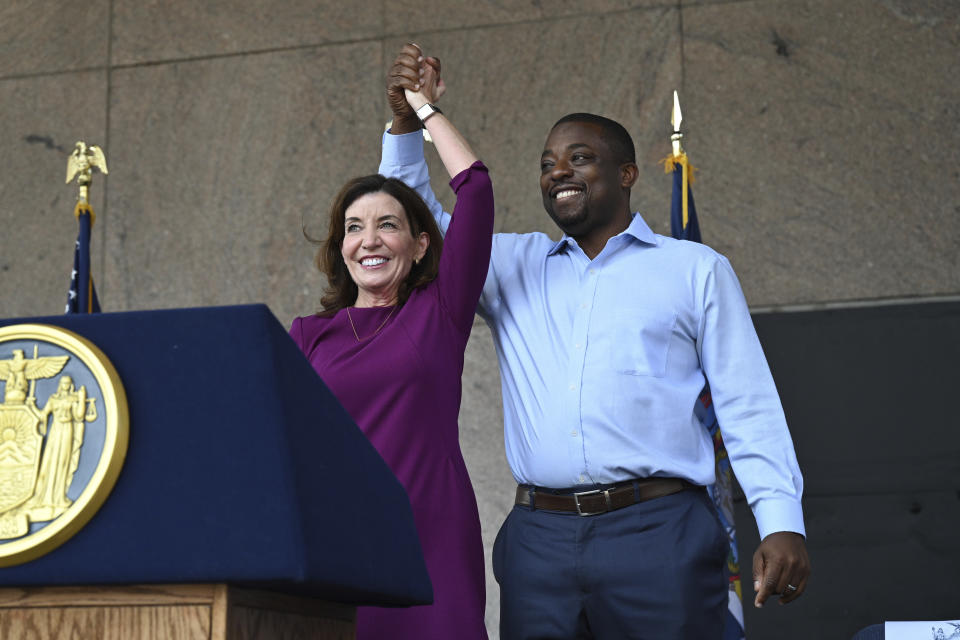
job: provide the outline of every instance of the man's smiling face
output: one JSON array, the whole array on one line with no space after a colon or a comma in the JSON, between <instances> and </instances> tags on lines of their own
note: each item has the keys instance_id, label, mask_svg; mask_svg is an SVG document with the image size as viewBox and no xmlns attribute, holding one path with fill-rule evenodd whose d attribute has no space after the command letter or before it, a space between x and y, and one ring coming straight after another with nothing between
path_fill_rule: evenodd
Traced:
<instances>
[{"instance_id":1,"label":"man's smiling face","mask_svg":"<svg viewBox=\"0 0 960 640\"><path fill-rule=\"evenodd\" d=\"M573 121L559 124L549 133L541 159L541 172L540 183L545 210L559 227L571 237L578 239L598 235L613 235L620 232L629 222L629 186L623 184L620 159L616 157L605 140L602 128L594 123Z\"/></svg>"}]
</instances>

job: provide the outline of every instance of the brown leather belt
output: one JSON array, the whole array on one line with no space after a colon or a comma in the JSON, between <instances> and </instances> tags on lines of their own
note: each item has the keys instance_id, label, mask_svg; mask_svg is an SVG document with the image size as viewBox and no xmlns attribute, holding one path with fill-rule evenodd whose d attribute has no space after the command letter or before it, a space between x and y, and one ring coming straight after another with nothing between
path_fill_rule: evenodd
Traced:
<instances>
[{"instance_id":1,"label":"brown leather belt","mask_svg":"<svg viewBox=\"0 0 960 640\"><path fill-rule=\"evenodd\" d=\"M604 513L656 498L676 493L684 490L703 488L685 480L676 478L645 478L614 485L608 489L558 494L526 485L517 486L515 505L531 506L535 509L575 513L582 516L594 515Z\"/></svg>"}]
</instances>

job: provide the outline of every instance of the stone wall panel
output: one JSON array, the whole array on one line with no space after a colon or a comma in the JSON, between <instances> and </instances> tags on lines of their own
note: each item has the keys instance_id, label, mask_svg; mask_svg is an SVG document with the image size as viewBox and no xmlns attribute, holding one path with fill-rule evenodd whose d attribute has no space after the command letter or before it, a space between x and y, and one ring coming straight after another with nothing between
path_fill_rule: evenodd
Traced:
<instances>
[{"instance_id":1,"label":"stone wall panel","mask_svg":"<svg viewBox=\"0 0 960 640\"><path fill-rule=\"evenodd\" d=\"M126 65L147 62L229 54L246 54L252 52L372 38L379 34L382 24L382 2L375 0L352 0L348 2L325 0L285 0L281 3L262 0L187 0L167 1L115 0L113 23L113 63Z\"/></svg>"},{"instance_id":2,"label":"stone wall panel","mask_svg":"<svg viewBox=\"0 0 960 640\"><path fill-rule=\"evenodd\" d=\"M375 171L378 152L378 114L383 104L379 84L368 80L379 76L380 48L377 44L357 44L163 65L115 71L111 105L116 189L111 195L112 220L108 230L105 298L125 309L266 302L283 323L316 310L324 281L312 266L313 248L302 237L303 224L315 233L325 231L327 210L337 190L351 176ZM336 63L344 56L354 62L348 68Z\"/></svg>"},{"instance_id":3,"label":"stone wall panel","mask_svg":"<svg viewBox=\"0 0 960 640\"><path fill-rule=\"evenodd\" d=\"M104 67L108 64L110 0L92 0L88 2L52 2L45 0L8 0L0 4L0 78L26 74L56 72Z\"/></svg>"},{"instance_id":4,"label":"stone wall panel","mask_svg":"<svg viewBox=\"0 0 960 640\"><path fill-rule=\"evenodd\" d=\"M77 139L104 147L110 168L111 156L105 133L106 91L106 71L73 73L0 81L0 102L3 106L3 117L0 121L0 136L6 143L7 157L0 182L0 317L58 314L64 312L72 267L78 226L73 213L78 192L77 184L65 185L67 159ZM92 186L91 203L98 215L92 234L92 268L97 279L103 264L103 229L109 214L103 205L109 178L97 172Z\"/></svg>"},{"instance_id":5,"label":"stone wall panel","mask_svg":"<svg viewBox=\"0 0 960 640\"><path fill-rule=\"evenodd\" d=\"M797 2L747 2L684 9L686 148L701 172L695 191L704 240L732 259L751 304L778 304L957 292L960 287L960 269L956 249L960 236L958 169L960 152L954 143L960 130L959 90L954 80L960 23L946 15L937 20L908 19L903 3L805 1Z\"/></svg>"}]
</instances>

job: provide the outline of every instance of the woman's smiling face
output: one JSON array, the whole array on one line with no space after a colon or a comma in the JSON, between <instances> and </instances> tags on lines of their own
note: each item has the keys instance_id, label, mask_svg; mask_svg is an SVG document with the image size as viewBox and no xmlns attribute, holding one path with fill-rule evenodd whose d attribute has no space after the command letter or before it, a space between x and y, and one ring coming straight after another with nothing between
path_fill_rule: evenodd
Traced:
<instances>
[{"instance_id":1,"label":"woman's smiling face","mask_svg":"<svg viewBox=\"0 0 960 640\"><path fill-rule=\"evenodd\" d=\"M429 234L421 233L419 238L413 237L407 215L399 201L385 192L373 192L362 196L352 203L345 212L345 233L340 252L351 276L358 288L357 307L395 305L400 285L408 276L414 262L423 256L429 244Z\"/></svg>"}]
</instances>

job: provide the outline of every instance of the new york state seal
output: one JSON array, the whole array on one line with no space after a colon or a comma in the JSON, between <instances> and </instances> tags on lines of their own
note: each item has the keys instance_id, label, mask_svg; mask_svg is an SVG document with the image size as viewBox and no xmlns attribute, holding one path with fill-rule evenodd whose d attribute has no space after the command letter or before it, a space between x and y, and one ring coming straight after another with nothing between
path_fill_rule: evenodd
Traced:
<instances>
[{"instance_id":1,"label":"new york state seal","mask_svg":"<svg viewBox=\"0 0 960 640\"><path fill-rule=\"evenodd\" d=\"M112 364L95 345L73 332L51 325L23 324L0 328L0 529L0 567L23 563L51 551L80 530L103 504L116 481L125 457L128 440L128 410L123 386Z\"/></svg>"}]
</instances>

